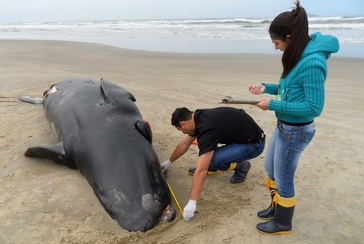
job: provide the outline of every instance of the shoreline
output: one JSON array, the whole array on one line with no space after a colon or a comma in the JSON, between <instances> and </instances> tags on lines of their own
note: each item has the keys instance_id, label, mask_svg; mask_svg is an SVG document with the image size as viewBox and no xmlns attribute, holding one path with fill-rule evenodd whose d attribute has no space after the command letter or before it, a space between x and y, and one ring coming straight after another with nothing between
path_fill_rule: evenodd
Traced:
<instances>
[{"instance_id":1,"label":"shoreline","mask_svg":"<svg viewBox=\"0 0 364 244\"><path fill-rule=\"evenodd\" d=\"M265 152L251 161L252 168L246 181L238 185L229 184L230 172L215 176L208 176L204 190L197 206L199 214L186 224L175 203L171 202L178 215L171 224L162 224L145 233L131 233L120 228L101 207L86 180L78 171L41 159L24 157L25 150L31 146L54 143L58 141L45 118L42 106L23 103L18 100L18 95L40 96L50 85L71 77L86 77L96 80L103 78L111 80L130 91L136 98L136 103L144 119L151 123L153 134L153 146L161 162L167 159L175 146L183 135L170 124L170 116L176 107L186 106L191 109L225 106L219 103L224 96L229 95L250 99L258 97L247 93L248 85L259 82L278 81L281 68L281 55L259 54L198 54L143 51L119 48L101 44L64 41L0 40L0 126L0 192L0 243L190 243L227 243L240 244L243 239L248 243L299 243L303 240L307 243L360 243L364 238L364 234L361 228L364 222L363 190L364 178L363 143L364 89L361 83L364 59L334 56L328 60L328 77L326 83L326 99L324 112L315 121L317 131L315 137L302 156L295 179L297 200L292 233L286 236L271 236L258 233L255 226L262 221L256 217L257 211L266 208L270 201L269 194L262 180L266 177L263 164ZM182 208L188 202L192 178L188 173L188 168L195 165L198 153L196 146L192 146L187 153L173 164L168 173L168 180ZM267 146L276 122L274 114L270 111L263 111L251 105L230 105L246 110L267 133Z\"/></svg>"},{"instance_id":2,"label":"shoreline","mask_svg":"<svg viewBox=\"0 0 364 244\"><path fill-rule=\"evenodd\" d=\"M273 54L282 55L282 51L276 50L270 40L256 40L252 41L244 40L215 40L195 39L173 38L108 38L102 37L100 38L74 38L73 40L65 39L14 39L0 38L0 41L58 41L73 42L98 44L139 51L145 51L167 53L174 53L179 54L183 53L196 54ZM364 58L364 43L349 43L345 42L340 44L340 50L333 55L338 57L359 58Z\"/></svg>"}]
</instances>

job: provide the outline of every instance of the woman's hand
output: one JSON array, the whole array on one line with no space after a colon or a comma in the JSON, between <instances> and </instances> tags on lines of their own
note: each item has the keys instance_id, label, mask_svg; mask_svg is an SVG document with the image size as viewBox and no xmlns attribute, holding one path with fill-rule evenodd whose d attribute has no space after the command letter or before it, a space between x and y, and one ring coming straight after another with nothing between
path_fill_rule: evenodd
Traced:
<instances>
[{"instance_id":1,"label":"woman's hand","mask_svg":"<svg viewBox=\"0 0 364 244\"><path fill-rule=\"evenodd\" d=\"M262 94L265 90L265 86L262 84L253 84L255 85L250 85L248 88L249 92L251 92L253 94L258 95Z\"/></svg>"},{"instance_id":2,"label":"woman's hand","mask_svg":"<svg viewBox=\"0 0 364 244\"><path fill-rule=\"evenodd\" d=\"M268 110L269 104L271 99L269 98L262 98L260 102L256 104L253 104L256 106L262 109L263 110Z\"/></svg>"}]
</instances>

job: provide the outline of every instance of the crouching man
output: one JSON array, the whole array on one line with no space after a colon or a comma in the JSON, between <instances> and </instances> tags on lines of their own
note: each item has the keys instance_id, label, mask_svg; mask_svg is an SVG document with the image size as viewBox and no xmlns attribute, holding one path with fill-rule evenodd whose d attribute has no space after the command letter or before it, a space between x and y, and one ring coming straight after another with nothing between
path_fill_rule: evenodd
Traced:
<instances>
[{"instance_id":1,"label":"crouching man","mask_svg":"<svg viewBox=\"0 0 364 244\"><path fill-rule=\"evenodd\" d=\"M193 112L184 107L175 109L172 115L171 122L179 131L186 135L178 144L169 159L161 164L163 172L175 161L185 153L196 138L198 143L199 151L199 156L196 168L189 169L189 173L193 175L193 183L189 201L184 210L183 217L187 222L193 217L196 210L196 205L204 186L207 174L217 173L218 170L223 171L234 170L234 175L229 179L232 184L244 182L251 167L249 160L258 156L263 152L265 145L265 135L263 131L253 119L243 109L239 109L228 107L221 107L209 109L198 109Z\"/></svg>"}]
</instances>

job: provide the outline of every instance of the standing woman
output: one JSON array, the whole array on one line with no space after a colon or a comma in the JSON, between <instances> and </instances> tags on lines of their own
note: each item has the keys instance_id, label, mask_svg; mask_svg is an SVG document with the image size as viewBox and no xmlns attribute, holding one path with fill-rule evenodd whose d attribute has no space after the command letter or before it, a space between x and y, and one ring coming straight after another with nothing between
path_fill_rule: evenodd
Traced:
<instances>
[{"instance_id":1,"label":"standing woman","mask_svg":"<svg viewBox=\"0 0 364 244\"><path fill-rule=\"evenodd\" d=\"M276 50L283 51L282 61L283 69L279 84L263 83L249 86L249 91L254 94L266 93L276 95L276 99L262 98L260 102L255 105L264 110L274 111L277 118L277 125L270 140L265 159L264 166L268 176L266 180L272 198L272 202L267 209L258 212L258 217L271 220L257 225L258 231L269 234L290 234L292 227L292 221L296 199L294 185L294 176L301 154L313 138L315 131L314 118L319 116L323 110L325 98L325 82L327 75L327 66L326 61L331 55L339 50L339 44L337 38L319 33L315 33L309 36L308 31L308 18L304 8L300 7L300 1L296 0L296 8L291 11L281 13L273 20L269 28L269 33Z\"/></svg>"}]
</instances>

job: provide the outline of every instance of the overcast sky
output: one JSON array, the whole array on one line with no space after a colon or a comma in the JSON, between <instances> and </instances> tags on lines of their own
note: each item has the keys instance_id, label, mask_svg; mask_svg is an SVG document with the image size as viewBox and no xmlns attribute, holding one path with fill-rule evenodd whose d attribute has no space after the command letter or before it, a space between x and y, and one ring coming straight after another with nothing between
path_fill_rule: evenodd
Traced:
<instances>
[{"instance_id":1,"label":"overcast sky","mask_svg":"<svg viewBox=\"0 0 364 244\"><path fill-rule=\"evenodd\" d=\"M101 20L155 19L208 18L253 17L273 17L283 11L290 10L294 5L294 0L0 0L0 23L27 22L64 21ZM301 0L301 3L308 13L323 16L364 16L364 0Z\"/></svg>"}]
</instances>

